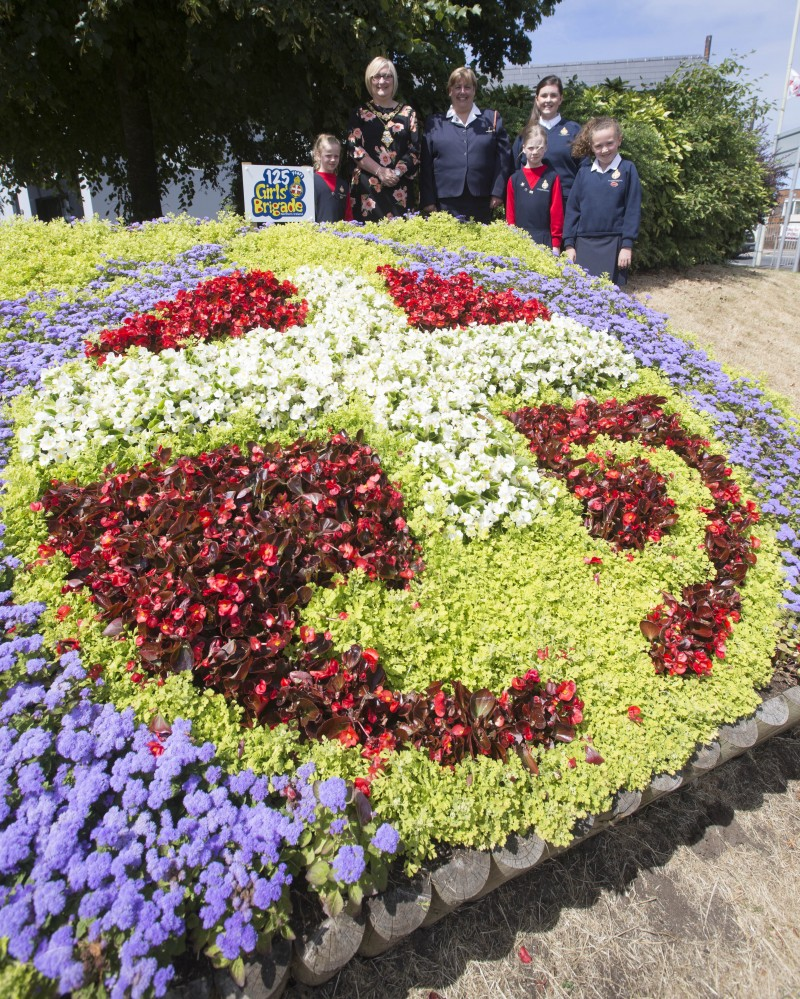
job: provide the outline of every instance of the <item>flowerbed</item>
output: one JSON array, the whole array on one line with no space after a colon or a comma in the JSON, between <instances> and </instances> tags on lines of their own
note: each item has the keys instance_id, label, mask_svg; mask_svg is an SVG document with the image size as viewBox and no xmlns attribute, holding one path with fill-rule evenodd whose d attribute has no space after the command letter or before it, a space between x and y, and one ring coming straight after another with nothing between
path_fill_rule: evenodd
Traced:
<instances>
[{"instance_id":1,"label":"flowerbed","mask_svg":"<svg viewBox=\"0 0 800 999\"><path fill-rule=\"evenodd\" d=\"M438 220L371 226L243 228L235 219L202 226L155 222L134 233L96 225L54 230L49 285L3 302L0 347L8 411L3 604L4 802L0 824L0 934L7 937L14 975L43 975L64 992L86 982L120 995L163 994L175 954L189 942L241 974L241 958L290 925L290 886L304 885L333 913L379 886L398 847L411 871L443 844L489 847L530 826L554 844L568 843L577 819L603 810L616 790L644 788L653 773L676 770L717 727L754 709L777 647L794 648L798 592L798 426L776 403L664 330L663 318L546 254L515 232ZM46 226L0 228L2 239L41 246ZM101 269L93 281L68 253L70 242ZM58 254L71 261L59 285Z\"/></svg>"}]
</instances>

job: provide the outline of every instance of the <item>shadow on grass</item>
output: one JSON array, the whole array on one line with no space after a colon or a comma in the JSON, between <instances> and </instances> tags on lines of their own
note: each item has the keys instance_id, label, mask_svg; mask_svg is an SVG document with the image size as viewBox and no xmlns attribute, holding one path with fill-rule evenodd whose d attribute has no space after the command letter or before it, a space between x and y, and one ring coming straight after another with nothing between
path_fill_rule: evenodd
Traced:
<instances>
[{"instance_id":1,"label":"shadow on grass","mask_svg":"<svg viewBox=\"0 0 800 999\"><path fill-rule=\"evenodd\" d=\"M602 970L603 988L584 988L580 983L566 982L551 991L545 978L524 980L517 950L520 935L536 935L537 958L552 966L558 963L557 950L566 944L563 933L555 929L564 915L593 909L592 918L606 920L609 937L641 932L673 942L709 940L721 932L732 947L746 943L731 906L709 897L707 905L696 905L672 884L669 872L663 870L681 848L689 848L697 863L709 866L733 847L742 846L758 851L766 848L738 822L737 813L758 812L772 795L792 794L788 782L800 780L800 728L772 739L575 848L446 917L433 927L419 930L392 951L371 960L356 957L333 981L315 989L294 985L286 993L288 999L401 999L411 996L450 996L453 987L459 995L528 997L558 995L629 996L630 983L610 959ZM498 962L496 987L481 974L486 988L477 981L474 990L454 985L470 962ZM647 908L647 923L633 929L620 923L616 930L614 906L634 903L659 902ZM780 831L788 837L798 834L796 808L792 827Z\"/></svg>"}]
</instances>

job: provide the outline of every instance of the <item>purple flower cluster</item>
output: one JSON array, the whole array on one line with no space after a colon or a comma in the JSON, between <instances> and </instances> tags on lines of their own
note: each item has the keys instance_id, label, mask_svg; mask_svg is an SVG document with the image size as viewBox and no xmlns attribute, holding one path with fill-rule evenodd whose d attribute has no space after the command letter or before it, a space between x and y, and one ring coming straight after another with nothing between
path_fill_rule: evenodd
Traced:
<instances>
[{"instance_id":1,"label":"purple flower cluster","mask_svg":"<svg viewBox=\"0 0 800 999\"><path fill-rule=\"evenodd\" d=\"M194 743L189 722L177 719L168 734L157 735L111 704L94 703L78 653L68 651L55 669L43 659L27 661L34 679L12 685L0 709L0 936L9 937L9 954L55 980L62 994L93 981L102 983L112 997L163 995L173 975L170 956L191 936L195 944L215 947L228 962L254 950L261 934L269 937L289 919L289 864L297 864L296 844L312 828L322 841L355 828L340 817L348 795L347 784L337 777L316 783L314 763L306 763L292 776L264 777L247 770L228 775L217 762L214 745ZM332 864L337 881L356 884L367 869L362 845L344 842ZM371 838L380 863L397 851L398 835L384 823ZM23 655L28 649L18 644L14 651L1 647L3 656ZM269 801L276 792L285 800L280 809Z\"/></svg>"},{"instance_id":2,"label":"purple flower cluster","mask_svg":"<svg viewBox=\"0 0 800 999\"><path fill-rule=\"evenodd\" d=\"M348 885L357 883L364 872L366 865L363 848L358 845L345 845L339 849L332 863L332 869L337 880Z\"/></svg>"},{"instance_id":3,"label":"purple flower cluster","mask_svg":"<svg viewBox=\"0 0 800 999\"><path fill-rule=\"evenodd\" d=\"M266 804L268 781L249 772L228 777L216 764L213 744L195 745L188 722L176 720L170 735L160 738L135 722L131 712L91 702L75 652L62 657L60 678L68 682L61 706L70 705L53 726L34 720L45 712L52 723L54 705L48 705L46 668L40 671L45 682L16 684L3 705L0 750L0 933L9 938L9 954L20 961L31 961L42 974L57 980L61 993L85 984L87 967L93 967L112 997L162 995L173 973L164 945L184 941L192 912L229 961L255 948L260 931L280 925L274 914L291 879L282 856L298 839L306 824Z\"/></svg>"},{"instance_id":4,"label":"purple flower cluster","mask_svg":"<svg viewBox=\"0 0 800 999\"><path fill-rule=\"evenodd\" d=\"M422 272L429 268L446 278L462 271L491 290L513 289L521 298L540 298L553 313L565 315L595 330L606 330L619 339L643 367L657 367L696 407L708 415L731 460L747 468L756 483L762 512L770 514L777 526L787 585L784 595L790 614L800 616L800 436L797 421L786 417L751 379L732 377L702 351L666 331L667 317L645 306L617 288L599 288L597 281L569 263L564 263L562 277L546 277L529 270L524 261L461 249L457 251L429 246L409 245L354 228L336 232L339 237L362 239L391 247L409 269Z\"/></svg>"},{"instance_id":5,"label":"purple flower cluster","mask_svg":"<svg viewBox=\"0 0 800 999\"><path fill-rule=\"evenodd\" d=\"M18 299L0 301L0 369L3 373L2 401L6 401L29 385L37 384L41 371L83 354L83 340L105 328L119 325L126 316L149 310L158 302L175 296L179 290L191 288L211 277L232 273L234 268L223 264L223 248L216 244L201 244L177 256L174 262L150 264L111 258L98 266L99 276L71 301L55 290L40 294L30 293ZM8 424L0 420L0 459L6 458L2 443L12 435Z\"/></svg>"}]
</instances>

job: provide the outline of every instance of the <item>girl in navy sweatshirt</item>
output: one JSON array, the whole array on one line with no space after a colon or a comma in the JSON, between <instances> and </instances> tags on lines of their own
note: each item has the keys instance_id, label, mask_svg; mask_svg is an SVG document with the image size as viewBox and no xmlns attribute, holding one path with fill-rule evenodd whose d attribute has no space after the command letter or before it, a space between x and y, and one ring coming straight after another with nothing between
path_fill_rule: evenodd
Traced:
<instances>
[{"instance_id":1,"label":"girl in navy sweatshirt","mask_svg":"<svg viewBox=\"0 0 800 999\"><path fill-rule=\"evenodd\" d=\"M630 160L623 160L619 153L622 136L619 124L614 118L600 117L591 119L583 128L573 143L573 153L576 157L593 155L593 162L584 162L578 172L567 203L564 225L564 248L568 257L594 275L608 274L617 285L625 284L632 257L632 248L639 231L641 208L641 186L635 166Z\"/></svg>"}]
</instances>

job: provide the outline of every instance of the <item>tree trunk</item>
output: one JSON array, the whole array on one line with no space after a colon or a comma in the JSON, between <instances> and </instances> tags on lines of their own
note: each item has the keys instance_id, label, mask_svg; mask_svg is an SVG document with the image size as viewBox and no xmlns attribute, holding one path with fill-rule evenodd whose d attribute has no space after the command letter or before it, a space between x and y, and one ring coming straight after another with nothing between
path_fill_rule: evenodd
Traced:
<instances>
[{"instance_id":1,"label":"tree trunk","mask_svg":"<svg viewBox=\"0 0 800 999\"><path fill-rule=\"evenodd\" d=\"M152 118L146 76L136 57L136 42L132 39L123 39L120 45L115 47L114 58L117 92L120 105L121 121L126 152L128 185L130 193L129 221L144 221L162 216L160 193L157 173Z\"/></svg>"}]
</instances>

